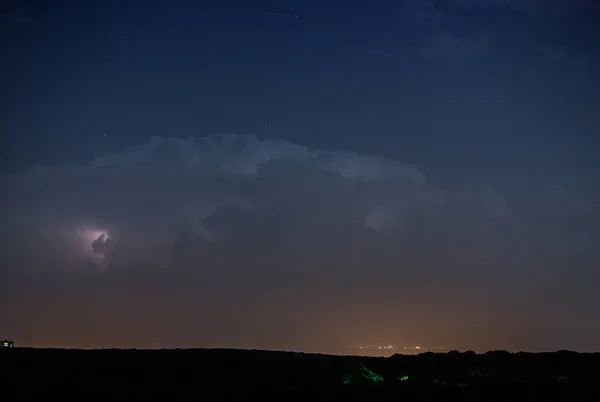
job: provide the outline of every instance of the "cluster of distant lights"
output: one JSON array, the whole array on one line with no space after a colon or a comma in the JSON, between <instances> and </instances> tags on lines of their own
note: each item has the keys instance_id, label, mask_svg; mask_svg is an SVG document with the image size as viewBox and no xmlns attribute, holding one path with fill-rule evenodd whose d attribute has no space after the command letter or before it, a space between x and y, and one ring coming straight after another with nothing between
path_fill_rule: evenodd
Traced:
<instances>
[{"instance_id":1,"label":"cluster of distant lights","mask_svg":"<svg viewBox=\"0 0 600 402\"><path fill-rule=\"evenodd\" d=\"M382 352L387 352L394 351L398 349L396 346L389 344L383 344L381 345L361 345L357 347L359 350L367 352L375 352L373 351ZM413 346L409 345L405 345L402 349L405 351L416 351L420 352L431 351L443 351L447 349L444 347L426 347L419 345L415 345Z\"/></svg>"},{"instance_id":2,"label":"cluster of distant lights","mask_svg":"<svg viewBox=\"0 0 600 402\"><path fill-rule=\"evenodd\" d=\"M380 345L376 346L358 346L359 349L369 349L390 350L395 349L395 346L391 345Z\"/></svg>"},{"instance_id":3,"label":"cluster of distant lights","mask_svg":"<svg viewBox=\"0 0 600 402\"><path fill-rule=\"evenodd\" d=\"M413 347L409 346L405 346L404 349L407 350L425 350L429 351L436 350L446 350L446 348L441 346L437 347L429 347L415 346Z\"/></svg>"}]
</instances>

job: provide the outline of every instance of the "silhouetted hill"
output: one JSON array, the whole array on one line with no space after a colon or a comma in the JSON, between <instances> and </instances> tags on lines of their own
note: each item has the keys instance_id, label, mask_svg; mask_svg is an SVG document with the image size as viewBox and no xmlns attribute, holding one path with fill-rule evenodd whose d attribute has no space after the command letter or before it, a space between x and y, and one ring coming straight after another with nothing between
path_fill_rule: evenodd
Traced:
<instances>
[{"instance_id":1,"label":"silhouetted hill","mask_svg":"<svg viewBox=\"0 0 600 402\"><path fill-rule=\"evenodd\" d=\"M478 355L472 352L426 353L418 355L397 355L387 358L342 356L249 350L199 349L171 350L73 350L16 348L0 350L0 370L5 385L18 391L10 400L34 400L57 397L128 399L158 397L165 399L237 395L275 395L288 399L296 397L325 398L348 398L360 395L393 399L405 397L427 400L439 397L478 398L485 396L486 400L522 400L549 395L555 400L561 396L565 398L592 396L600 383L600 354L586 354L562 351L553 353L510 353L498 350Z\"/></svg>"}]
</instances>

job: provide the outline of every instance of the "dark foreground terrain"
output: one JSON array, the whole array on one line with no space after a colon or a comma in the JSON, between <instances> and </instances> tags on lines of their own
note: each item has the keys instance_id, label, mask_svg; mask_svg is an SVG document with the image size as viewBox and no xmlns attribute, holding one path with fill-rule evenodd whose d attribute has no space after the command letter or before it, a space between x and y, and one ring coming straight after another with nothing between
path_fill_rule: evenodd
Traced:
<instances>
[{"instance_id":1,"label":"dark foreground terrain","mask_svg":"<svg viewBox=\"0 0 600 402\"><path fill-rule=\"evenodd\" d=\"M51 350L17 348L0 350L0 400L12 401L19 400L158 400L197 399L216 400L230 396L276 397L280 400L348 400L352 399L375 400L558 400L599 400L597 390L600 386L600 354L582 354L570 352L543 353L537 354L494 352L479 355L472 353L425 353L417 356L395 355L389 358L376 358L239 350Z\"/></svg>"}]
</instances>

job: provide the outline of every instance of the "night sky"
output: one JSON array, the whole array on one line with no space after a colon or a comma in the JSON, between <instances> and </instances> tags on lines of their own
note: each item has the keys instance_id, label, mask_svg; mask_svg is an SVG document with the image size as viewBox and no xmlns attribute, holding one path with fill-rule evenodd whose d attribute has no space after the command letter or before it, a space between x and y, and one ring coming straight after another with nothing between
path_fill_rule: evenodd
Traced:
<instances>
[{"instance_id":1,"label":"night sky","mask_svg":"<svg viewBox=\"0 0 600 402\"><path fill-rule=\"evenodd\" d=\"M104 348L230 347L354 353L358 344L384 343L436 346L465 350L599 350L600 342L600 2L579 0L317 0L25 1L4 1L0 7L0 338L14 339L18 346Z\"/></svg>"}]
</instances>

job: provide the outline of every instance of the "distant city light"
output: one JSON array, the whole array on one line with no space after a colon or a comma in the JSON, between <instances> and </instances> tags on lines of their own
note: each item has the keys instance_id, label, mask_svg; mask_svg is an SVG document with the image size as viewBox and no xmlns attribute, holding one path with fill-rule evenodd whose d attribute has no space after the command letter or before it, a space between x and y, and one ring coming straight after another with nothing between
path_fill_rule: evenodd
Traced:
<instances>
[{"instance_id":1,"label":"distant city light","mask_svg":"<svg viewBox=\"0 0 600 402\"><path fill-rule=\"evenodd\" d=\"M412 345L407 345L402 349L406 350L423 351L432 351L437 350L441 351L447 349L444 347L440 347L442 346L436 347L427 347L419 345L410 346Z\"/></svg>"},{"instance_id":2,"label":"distant city light","mask_svg":"<svg viewBox=\"0 0 600 402\"><path fill-rule=\"evenodd\" d=\"M406 352L413 351L413 353L421 353L435 351L443 351L447 349L441 346L435 347L430 347L424 346L420 344L416 345L406 345L402 347L397 347L392 344L362 344L357 346L357 349L361 350L361 353L379 355L384 355L390 353L397 353L396 350L399 349L406 351Z\"/></svg>"},{"instance_id":3,"label":"distant city light","mask_svg":"<svg viewBox=\"0 0 600 402\"><path fill-rule=\"evenodd\" d=\"M383 354L384 355L391 354L397 348L391 344L368 344L366 345L360 345L356 348L362 351L362 353L379 355Z\"/></svg>"}]
</instances>

